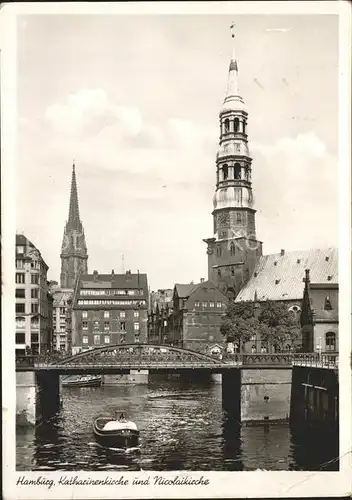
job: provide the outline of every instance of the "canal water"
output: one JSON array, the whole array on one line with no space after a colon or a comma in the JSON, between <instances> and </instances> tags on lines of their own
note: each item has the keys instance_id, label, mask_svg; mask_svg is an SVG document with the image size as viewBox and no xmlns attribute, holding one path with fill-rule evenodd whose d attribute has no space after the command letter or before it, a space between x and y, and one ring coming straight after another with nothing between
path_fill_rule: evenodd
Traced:
<instances>
[{"instance_id":1,"label":"canal water","mask_svg":"<svg viewBox=\"0 0 352 500\"><path fill-rule=\"evenodd\" d=\"M103 386L99 388L61 388L63 404L56 416L32 429L17 428L16 458L17 470L77 470L88 471L111 470L190 470L237 471L263 469L268 470L338 470L336 437L327 432L325 439L315 439L312 435L292 432L287 423L239 426L235 420L223 412L221 401L221 385L187 385L176 380L165 382L151 382L147 385ZM136 422L140 430L141 444L139 452L124 453L100 447L95 441L92 431L93 420L99 415L112 413L116 410L125 411L130 419Z\"/></svg>"}]
</instances>

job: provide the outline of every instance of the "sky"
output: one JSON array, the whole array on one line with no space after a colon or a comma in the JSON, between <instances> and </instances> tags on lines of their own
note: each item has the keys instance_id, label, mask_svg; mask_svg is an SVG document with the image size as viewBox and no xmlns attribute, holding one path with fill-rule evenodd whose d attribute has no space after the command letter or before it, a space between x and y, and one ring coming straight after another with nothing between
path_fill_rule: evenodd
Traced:
<instances>
[{"instance_id":1,"label":"sky","mask_svg":"<svg viewBox=\"0 0 352 500\"><path fill-rule=\"evenodd\" d=\"M212 199L215 191L216 169L215 160L219 137L218 114L226 92L228 68L232 52L230 26L235 20L240 92L249 112L248 131L258 238L263 242L264 254L337 245L338 89L338 17L333 15L238 15L235 19L226 15L29 15L17 17L17 79L18 147L16 210L17 230L23 233L38 247L49 267L48 278L59 281L61 244L68 213L72 163L75 159L81 219L84 225L89 257L88 272L122 272L123 268L147 273L151 290L207 278L206 244L201 240L212 236Z\"/></svg>"}]
</instances>

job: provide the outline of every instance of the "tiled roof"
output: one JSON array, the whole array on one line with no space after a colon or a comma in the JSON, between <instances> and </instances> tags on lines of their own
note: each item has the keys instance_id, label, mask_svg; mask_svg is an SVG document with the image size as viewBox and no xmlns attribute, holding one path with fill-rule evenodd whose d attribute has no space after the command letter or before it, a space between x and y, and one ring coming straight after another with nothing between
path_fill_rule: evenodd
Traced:
<instances>
[{"instance_id":1,"label":"tiled roof","mask_svg":"<svg viewBox=\"0 0 352 500\"><path fill-rule=\"evenodd\" d=\"M20 245L27 246L27 245L31 247L36 248L34 244L27 238L22 234L16 234L16 245Z\"/></svg>"},{"instance_id":2,"label":"tiled roof","mask_svg":"<svg viewBox=\"0 0 352 500\"><path fill-rule=\"evenodd\" d=\"M124 274L97 274L95 279L95 274L85 274L81 276L80 280L80 284L81 288L107 288L128 289L132 289L141 288L147 290L147 274L130 274L126 273Z\"/></svg>"},{"instance_id":3,"label":"tiled roof","mask_svg":"<svg viewBox=\"0 0 352 500\"><path fill-rule=\"evenodd\" d=\"M184 298L188 297L193 289L198 286L193 283L188 283L190 284L175 284L175 287L179 298Z\"/></svg>"},{"instance_id":4,"label":"tiled roof","mask_svg":"<svg viewBox=\"0 0 352 500\"><path fill-rule=\"evenodd\" d=\"M334 283L338 283L338 251L335 247L325 249L314 249L302 251L285 252L283 255L279 254L274 254L263 256L260 258L249 282L245 285L236 298L235 302L248 301L253 301L256 293L258 301L271 300L293 300L302 299L304 287L303 279L305 275L305 269L310 269L310 279L311 283L329 284Z\"/></svg>"}]
</instances>

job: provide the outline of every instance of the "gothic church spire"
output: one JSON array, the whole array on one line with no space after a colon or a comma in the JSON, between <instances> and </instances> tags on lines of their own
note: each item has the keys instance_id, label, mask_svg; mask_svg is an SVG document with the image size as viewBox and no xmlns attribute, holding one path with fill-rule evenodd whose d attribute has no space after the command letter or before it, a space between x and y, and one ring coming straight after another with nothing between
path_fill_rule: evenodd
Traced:
<instances>
[{"instance_id":1,"label":"gothic church spire","mask_svg":"<svg viewBox=\"0 0 352 500\"><path fill-rule=\"evenodd\" d=\"M77 229L81 228L81 223L79 215L79 206L78 199L77 186L75 168L75 164L73 161L72 170L71 188L70 199L69 210L68 227L73 229Z\"/></svg>"}]
</instances>

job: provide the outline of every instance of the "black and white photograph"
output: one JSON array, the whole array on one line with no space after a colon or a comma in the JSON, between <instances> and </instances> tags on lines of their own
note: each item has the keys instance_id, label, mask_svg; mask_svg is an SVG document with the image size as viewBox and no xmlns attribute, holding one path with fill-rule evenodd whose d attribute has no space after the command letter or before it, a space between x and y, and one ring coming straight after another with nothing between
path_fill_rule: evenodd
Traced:
<instances>
[{"instance_id":1,"label":"black and white photograph","mask_svg":"<svg viewBox=\"0 0 352 500\"><path fill-rule=\"evenodd\" d=\"M165 1L142 4L111 4L101 11L71 3L15 11L1 42L2 106L14 122L3 133L3 244L4 308L10 330L3 333L3 378L7 404L14 406L3 422L9 430L5 445L13 479L6 498L72 498L72 492L87 487L79 498L147 497L252 496L253 484L236 488L244 472L261 475L257 487L271 481L267 493L277 488L278 496L328 490L332 476L347 495L351 462L350 195L350 157L344 156L348 105L340 100L350 59L341 57L342 15L335 2L326 2L327 12L310 12L258 7L258 2L228 2L222 11L212 2L175 6ZM9 61L16 77L9 85L3 74ZM215 486L221 478L234 486ZM5 106L11 101L15 106L10 114ZM6 140L12 130L14 142Z\"/></svg>"}]
</instances>

